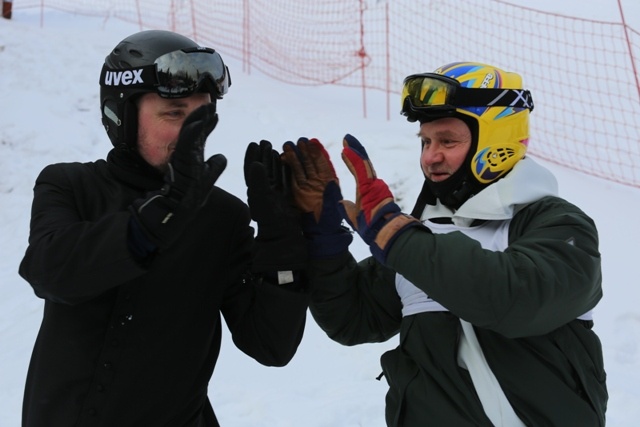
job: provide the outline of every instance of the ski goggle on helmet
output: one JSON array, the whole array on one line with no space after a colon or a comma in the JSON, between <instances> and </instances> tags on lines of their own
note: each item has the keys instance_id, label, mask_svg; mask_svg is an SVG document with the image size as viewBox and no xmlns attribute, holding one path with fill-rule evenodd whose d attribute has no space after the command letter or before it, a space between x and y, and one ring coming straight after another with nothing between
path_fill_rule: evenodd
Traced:
<instances>
[{"instance_id":1,"label":"ski goggle on helmet","mask_svg":"<svg viewBox=\"0 0 640 427\"><path fill-rule=\"evenodd\" d=\"M157 58L154 63L157 69L158 84L155 89L161 97L170 98L189 96L197 91L207 78L214 84L216 97L220 98L227 93L230 83L228 73L220 55L214 50L210 48L197 47L199 48L184 49L171 52Z\"/></svg>"},{"instance_id":2,"label":"ski goggle on helmet","mask_svg":"<svg viewBox=\"0 0 640 427\"><path fill-rule=\"evenodd\" d=\"M401 114L405 115L410 122L420 121L422 123L446 117L458 117L469 125L473 139L471 149L476 151L472 154L470 167L472 174L480 183L487 184L499 178L512 169L517 162L524 158L527 148L529 136L528 114L534 109L531 93L523 88L521 76L515 73L507 72L490 65L470 62L457 62L440 67L432 73L413 74L405 78L401 97L402 107Z\"/></svg>"},{"instance_id":3,"label":"ski goggle on helmet","mask_svg":"<svg viewBox=\"0 0 640 427\"><path fill-rule=\"evenodd\" d=\"M125 86L129 88L146 89L150 92L156 92L163 98L180 98L189 96L199 91L207 79L214 85L216 98L220 98L227 93L230 84L229 73L220 56L214 49L205 47L192 47L173 51L160 56L150 65L128 69L111 70L107 65L103 66L100 79L101 86L114 87Z\"/></svg>"}]
</instances>

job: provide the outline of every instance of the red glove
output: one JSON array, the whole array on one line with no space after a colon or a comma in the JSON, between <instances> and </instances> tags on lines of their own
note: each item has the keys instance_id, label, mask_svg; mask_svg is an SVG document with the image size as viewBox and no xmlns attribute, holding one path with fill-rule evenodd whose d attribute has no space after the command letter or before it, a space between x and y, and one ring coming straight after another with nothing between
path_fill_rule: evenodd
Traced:
<instances>
[{"instance_id":1,"label":"red glove","mask_svg":"<svg viewBox=\"0 0 640 427\"><path fill-rule=\"evenodd\" d=\"M356 180L356 203L344 199L340 206L343 217L370 247L373 256L379 261L384 263L391 245L400 234L408 228L415 226L424 227L417 219L402 213L386 183L382 180L377 178L374 168L364 148L356 138L348 134L344 138L342 156L344 162Z\"/></svg>"}]
</instances>

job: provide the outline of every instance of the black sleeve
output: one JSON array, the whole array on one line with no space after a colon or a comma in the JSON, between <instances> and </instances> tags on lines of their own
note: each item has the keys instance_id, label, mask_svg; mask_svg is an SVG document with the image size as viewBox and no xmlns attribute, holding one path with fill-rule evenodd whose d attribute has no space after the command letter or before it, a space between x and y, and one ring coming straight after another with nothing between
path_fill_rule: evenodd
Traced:
<instances>
[{"instance_id":1,"label":"black sleeve","mask_svg":"<svg viewBox=\"0 0 640 427\"><path fill-rule=\"evenodd\" d=\"M395 287L395 272L379 263L372 256L357 263L348 251L331 259L314 261L310 270L311 303L310 310L315 320L330 338L344 345L354 345L363 343L384 342L399 332L402 315L402 305Z\"/></svg>"},{"instance_id":2,"label":"black sleeve","mask_svg":"<svg viewBox=\"0 0 640 427\"><path fill-rule=\"evenodd\" d=\"M275 285L249 272L252 253L253 231L249 225L249 217L248 210L244 210L242 215L237 216L233 234L238 237L234 246L229 247L228 273L234 277L233 285L226 291L221 310L236 346L242 351L264 365L271 366L285 366L294 355L302 339L309 299L308 293L296 289L305 287L295 283L283 286Z\"/></svg>"},{"instance_id":3,"label":"black sleeve","mask_svg":"<svg viewBox=\"0 0 640 427\"><path fill-rule=\"evenodd\" d=\"M29 245L19 268L20 275L29 282L39 297L59 303L77 304L93 298L144 273L144 269L135 261L127 247L127 232L130 215L125 208L119 209L118 194L105 194L106 186L98 181L89 164L52 165L45 168L36 180L31 215Z\"/></svg>"},{"instance_id":4,"label":"black sleeve","mask_svg":"<svg viewBox=\"0 0 640 427\"><path fill-rule=\"evenodd\" d=\"M575 206L559 198L547 197L526 207L516 214L510 224L508 247L502 252L483 249L478 242L459 232L434 235L410 229L401 235L390 251L389 265L457 316L475 325L513 338L546 334L594 308L602 296L602 278L597 229L591 218Z\"/></svg>"}]
</instances>

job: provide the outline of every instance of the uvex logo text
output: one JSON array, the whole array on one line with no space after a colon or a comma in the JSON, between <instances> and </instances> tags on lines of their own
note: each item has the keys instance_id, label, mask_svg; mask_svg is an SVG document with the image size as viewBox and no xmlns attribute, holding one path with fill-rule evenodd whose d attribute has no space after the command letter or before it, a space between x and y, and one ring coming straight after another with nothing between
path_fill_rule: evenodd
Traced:
<instances>
[{"instance_id":1,"label":"uvex logo text","mask_svg":"<svg viewBox=\"0 0 640 427\"><path fill-rule=\"evenodd\" d=\"M144 83L142 76L143 69L136 69L138 70L114 71L106 71L104 79L104 84L108 86L129 85L140 84Z\"/></svg>"}]
</instances>

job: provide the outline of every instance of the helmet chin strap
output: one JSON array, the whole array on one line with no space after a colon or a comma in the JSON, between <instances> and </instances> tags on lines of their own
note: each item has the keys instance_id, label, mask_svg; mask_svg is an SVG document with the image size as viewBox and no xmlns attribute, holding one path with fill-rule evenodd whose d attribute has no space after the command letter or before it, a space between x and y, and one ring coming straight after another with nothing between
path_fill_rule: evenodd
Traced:
<instances>
[{"instance_id":1,"label":"helmet chin strap","mask_svg":"<svg viewBox=\"0 0 640 427\"><path fill-rule=\"evenodd\" d=\"M468 178L469 173L466 173L461 183L455 188L444 195L440 199L443 205L444 205L455 211L470 198L479 192L484 186L472 178Z\"/></svg>"},{"instance_id":2,"label":"helmet chin strap","mask_svg":"<svg viewBox=\"0 0 640 427\"><path fill-rule=\"evenodd\" d=\"M471 197L484 188L488 184L482 184L473 178L469 178L470 173L461 169L445 181L439 182L434 182L425 177L422 189L411 212L412 216L419 220L427 204L431 205L435 205L438 199L445 206L455 211Z\"/></svg>"},{"instance_id":3,"label":"helmet chin strap","mask_svg":"<svg viewBox=\"0 0 640 427\"><path fill-rule=\"evenodd\" d=\"M435 182L425 178L426 186L435 199L439 199L442 204L455 211L470 197L476 193L480 188L480 183L471 177L469 171L469 162L465 160L465 163L451 176L445 180L440 182Z\"/></svg>"},{"instance_id":4,"label":"helmet chin strap","mask_svg":"<svg viewBox=\"0 0 640 427\"><path fill-rule=\"evenodd\" d=\"M453 192L457 192L460 186L464 183L466 175L465 171L466 161L454 174L444 180L435 182L425 177L428 187L432 194L444 204L448 206L445 202Z\"/></svg>"}]
</instances>

